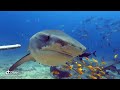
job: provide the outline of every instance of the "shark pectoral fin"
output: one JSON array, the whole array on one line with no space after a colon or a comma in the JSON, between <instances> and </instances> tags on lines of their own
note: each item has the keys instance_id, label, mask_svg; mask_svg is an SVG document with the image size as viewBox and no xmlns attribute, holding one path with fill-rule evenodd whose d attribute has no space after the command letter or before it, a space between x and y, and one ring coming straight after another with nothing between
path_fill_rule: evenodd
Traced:
<instances>
[{"instance_id":1,"label":"shark pectoral fin","mask_svg":"<svg viewBox=\"0 0 120 90\"><path fill-rule=\"evenodd\" d=\"M31 55L30 53L26 55L19 60L9 68L9 71L12 71L25 62L32 60L35 60Z\"/></svg>"}]
</instances>

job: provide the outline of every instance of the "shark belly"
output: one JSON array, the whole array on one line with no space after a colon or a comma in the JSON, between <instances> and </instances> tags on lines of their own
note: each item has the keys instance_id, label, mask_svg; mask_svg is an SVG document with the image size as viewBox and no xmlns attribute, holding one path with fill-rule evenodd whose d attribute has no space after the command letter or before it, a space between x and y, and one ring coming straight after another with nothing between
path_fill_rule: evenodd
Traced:
<instances>
[{"instance_id":1,"label":"shark belly","mask_svg":"<svg viewBox=\"0 0 120 90\"><path fill-rule=\"evenodd\" d=\"M38 54L38 52L34 53L36 52L32 53L32 55L35 59L37 63L38 62L42 64L44 64L50 66L55 66L62 65L66 64L66 62L73 59L73 57L69 55L62 53L54 51L47 50L45 51L40 50Z\"/></svg>"}]
</instances>

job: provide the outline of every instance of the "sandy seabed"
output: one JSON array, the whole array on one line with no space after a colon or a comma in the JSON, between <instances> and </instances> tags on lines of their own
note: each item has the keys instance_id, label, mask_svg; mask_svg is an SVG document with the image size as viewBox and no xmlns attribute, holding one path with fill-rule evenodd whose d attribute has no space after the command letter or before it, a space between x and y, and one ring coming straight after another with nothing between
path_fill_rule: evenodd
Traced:
<instances>
[{"instance_id":1,"label":"sandy seabed","mask_svg":"<svg viewBox=\"0 0 120 90\"><path fill-rule=\"evenodd\" d=\"M10 74L6 74L6 72L10 67L11 65L15 63L15 61L13 62L14 61L11 62L7 60L4 60L8 62L6 63L5 63L1 61L0 64L0 79L54 79L50 72L50 67L39 64L35 62L29 61L31 62L27 62L18 67L18 68L11 73Z\"/></svg>"},{"instance_id":2,"label":"sandy seabed","mask_svg":"<svg viewBox=\"0 0 120 90\"><path fill-rule=\"evenodd\" d=\"M12 73L8 74L6 74L6 71L17 61L22 57L20 56L15 56L17 57L12 58L14 57L8 58L7 59L4 57L0 57L0 79L55 79L50 72L50 67L45 65L40 64L36 62L30 61L31 62L27 62L21 65L15 69ZM120 79L120 75L116 74L118 73L113 73L112 71L112 74L116 77L113 79ZM75 80L74 76L70 78L70 79L74 78ZM118 65L118 68L120 68L120 65ZM109 63L113 63L111 62L109 61Z\"/></svg>"}]
</instances>

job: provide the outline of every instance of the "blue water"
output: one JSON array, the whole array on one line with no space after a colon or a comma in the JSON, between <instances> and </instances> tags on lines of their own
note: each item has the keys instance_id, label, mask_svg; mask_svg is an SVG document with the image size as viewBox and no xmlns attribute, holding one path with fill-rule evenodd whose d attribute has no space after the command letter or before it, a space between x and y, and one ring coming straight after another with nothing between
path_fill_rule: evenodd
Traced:
<instances>
[{"instance_id":1,"label":"blue water","mask_svg":"<svg viewBox=\"0 0 120 90\"><path fill-rule=\"evenodd\" d=\"M102 43L101 40L103 40L104 43L103 44L106 45L106 41L102 39L100 38L102 38L100 35L101 32L105 33L106 32L110 32L109 28L106 26L104 26L104 24L114 22L120 20L120 12L118 11L0 11L0 45L4 45L15 44L17 43L22 45L22 47L17 49L4 51L0 51L1 57L5 57L7 58L11 56L14 57L18 55L25 55L27 52L29 42L29 38L36 33L42 30L48 29L61 30L62 30L71 36L79 41L84 45L87 47L88 51L90 51L91 52L96 50L97 52L97 57L101 58L102 57L104 56L108 61L113 59L114 54L113 51L114 48L120 48L120 39L119 41L120 36L120 32L112 32L111 36L107 38L111 40L110 42L112 46L112 48L108 46L104 46L106 47L104 48L100 48L101 43ZM86 30L88 34L88 38L79 38L85 33L81 30ZM103 28L100 30L96 29L96 23L100 26ZM86 22L88 21L83 22L83 21L91 17L93 17L93 20ZM105 20L109 19L111 20L105 23L102 22L102 18ZM120 28L114 28L116 27L114 24L112 29L110 30L118 29ZM118 54L120 54L119 51Z\"/></svg>"}]
</instances>

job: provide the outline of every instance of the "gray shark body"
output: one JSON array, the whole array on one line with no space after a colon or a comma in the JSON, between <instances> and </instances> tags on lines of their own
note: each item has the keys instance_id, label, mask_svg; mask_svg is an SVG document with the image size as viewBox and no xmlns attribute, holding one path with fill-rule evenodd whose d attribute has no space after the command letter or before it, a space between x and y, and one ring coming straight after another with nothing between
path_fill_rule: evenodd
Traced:
<instances>
[{"instance_id":1,"label":"gray shark body","mask_svg":"<svg viewBox=\"0 0 120 90\"><path fill-rule=\"evenodd\" d=\"M79 42L63 32L59 30L46 30L39 32L34 35L30 38L29 47L29 51L31 52L23 57L9 68L9 71L12 71L17 67L25 62L32 60L40 63L45 65L52 66L64 65L66 62L73 59L77 56L83 54L86 49L86 47Z\"/></svg>"}]
</instances>

